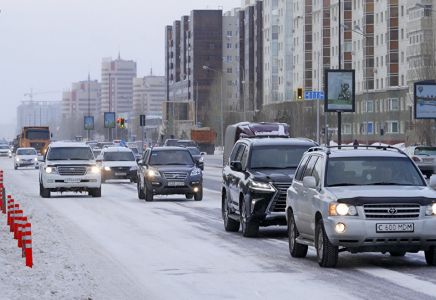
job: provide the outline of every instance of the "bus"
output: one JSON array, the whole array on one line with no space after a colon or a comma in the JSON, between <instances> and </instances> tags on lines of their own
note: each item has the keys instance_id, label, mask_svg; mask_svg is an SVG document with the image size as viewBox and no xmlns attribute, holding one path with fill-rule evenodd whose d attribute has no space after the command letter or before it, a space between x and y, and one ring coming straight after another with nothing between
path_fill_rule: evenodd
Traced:
<instances>
[{"instance_id":1,"label":"bus","mask_svg":"<svg viewBox=\"0 0 436 300\"><path fill-rule=\"evenodd\" d=\"M24 126L20 135L20 147L32 147L34 148L43 155L44 155L50 142L51 134L48 126Z\"/></svg>"}]
</instances>

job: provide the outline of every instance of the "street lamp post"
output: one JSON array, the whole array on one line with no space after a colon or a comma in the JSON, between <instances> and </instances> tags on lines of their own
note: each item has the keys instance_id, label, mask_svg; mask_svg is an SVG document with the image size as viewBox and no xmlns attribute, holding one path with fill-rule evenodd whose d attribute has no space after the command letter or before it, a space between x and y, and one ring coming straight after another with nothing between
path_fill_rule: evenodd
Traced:
<instances>
[{"instance_id":1,"label":"street lamp post","mask_svg":"<svg viewBox=\"0 0 436 300\"><path fill-rule=\"evenodd\" d=\"M221 75L221 112L220 116L221 126L221 147L223 151L223 93L222 95L223 87L222 76L222 72L219 72L207 66L203 66L203 69L209 70L219 74Z\"/></svg>"},{"instance_id":2,"label":"street lamp post","mask_svg":"<svg viewBox=\"0 0 436 300\"><path fill-rule=\"evenodd\" d=\"M246 81L245 74L245 70L243 66L237 62L235 63L228 61L223 58L223 61L232 64L237 65L242 69L243 73L244 82L243 83L243 121L246 121L246 115L245 98L245 85Z\"/></svg>"},{"instance_id":3,"label":"street lamp post","mask_svg":"<svg viewBox=\"0 0 436 300\"><path fill-rule=\"evenodd\" d=\"M369 96L368 74L368 60L366 56L367 56L367 36L362 30L359 25L355 24L354 26L355 30L351 29L346 25L345 24L341 24L342 27L348 30L350 30L359 34L365 37L365 46L362 48L365 49L365 63L366 91L366 140L366 144L367 146L369 142L368 139L368 133L369 129L368 118Z\"/></svg>"}]
</instances>

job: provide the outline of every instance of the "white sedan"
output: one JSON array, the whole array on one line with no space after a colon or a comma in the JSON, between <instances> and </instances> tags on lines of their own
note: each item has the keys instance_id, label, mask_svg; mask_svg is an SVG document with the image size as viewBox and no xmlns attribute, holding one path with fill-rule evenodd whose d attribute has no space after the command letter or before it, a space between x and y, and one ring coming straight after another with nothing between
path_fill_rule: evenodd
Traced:
<instances>
[{"instance_id":1,"label":"white sedan","mask_svg":"<svg viewBox=\"0 0 436 300\"><path fill-rule=\"evenodd\" d=\"M36 168L34 169L38 169L39 167L38 157L37 152L35 148L19 148L16 153L14 157L14 167L15 171L18 167L25 167L32 166Z\"/></svg>"}]
</instances>

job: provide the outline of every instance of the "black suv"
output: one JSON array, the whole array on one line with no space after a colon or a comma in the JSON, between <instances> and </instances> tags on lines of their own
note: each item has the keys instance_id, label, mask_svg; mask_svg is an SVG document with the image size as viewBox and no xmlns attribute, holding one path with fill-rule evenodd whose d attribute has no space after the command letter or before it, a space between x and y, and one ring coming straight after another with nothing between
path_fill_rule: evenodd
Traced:
<instances>
[{"instance_id":1,"label":"black suv","mask_svg":"<svg viewBox=\"0 0 436 300\"><path fill-rule=\"evenodd\" d=\"M193 196L196 201L201 201L203 197L203 178L201 169L204 163L199 161L195 162L188 149L181 147L156 147L152 148L148 148L145 152L142 159L138 163L138 180L137 184L138 198L148 201L153 201L153 195L183 194L190 200Z\"/></svg>"},{"instance_id":2,"label":"black suv","mask_svg":"<svg viewBox=\"0 0 436 300\"><path fill-rule=\"evenodd\" d=\"M295 138L245 138L237 141L223 170L222 203L222 214L225 230L237 232L241 224L243 236L248 237L256 236L259 230L259 226L286 225L286 218L285 214L287 190L292 183L294 174L305 151L318 144L310 140Z\"/></svg>"}]
</instances>

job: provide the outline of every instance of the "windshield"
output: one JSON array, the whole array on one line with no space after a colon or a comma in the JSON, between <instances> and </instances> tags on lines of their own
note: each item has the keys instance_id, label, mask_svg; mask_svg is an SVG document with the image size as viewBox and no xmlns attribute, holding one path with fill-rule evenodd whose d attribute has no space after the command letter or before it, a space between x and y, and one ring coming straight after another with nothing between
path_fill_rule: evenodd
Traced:
<instances>
[{"instance_id":1,"label":"windshield","mask_svg":"<svg viewBox=\"0 0 436 300\"><path fill-rule=\"evenodd\" d=\"M0 145L0 149L9 149L9 146L5 145Z\"/></svg>"},{"instance_id":2,"label":"windshield","mask_svg":"<svg viewBox=\"0 0 436 300\"><path fill-rule=\"evenodd\" d=\"M273 168L297 168L300 161L305 151L306 151L312 146L301 146L285 145L281 146L273 145L275 146L270 146L254 147L252 152L250 169Z\"/></svg>"},{"instance_id":3,"label":"windshield","mask_svg":"<svg viewBox=\"0 0 436 300\"><path fill-rule=\"evenodd\" d=\"M26 139L35 140L46 140L50 139L50 132L47 130L27 130L26 133L25 137Z\"/></svg>"},{"instance_id":4,"label":"windshield","mask_svg":"<svg viewBox=\"0 0 436 300\"><path fill-rule=\"evenodd\" d=\"M414 154L417 155L436 155L436 148L434 147L417 147L416 149L415 147Z\"/></svg>"},{"instance_id":5,"label":"windshield","mask_svg":"<svg viewBox=\"0 0 436 300\"><path fill-rule=\"evenodd\" d=\"M172 150L170 151L155 151L151 153L150 160L150 165L193 165L194 163L192 158L189 152L187 151L176 150Z\"/></svg>"},{"instance_id":6,"label":"windshield","mask_svg":"<svg viewBox=\"0 0 436 300\"><path fill-rule=\"evenodd\" d=\"M99 149L93 149L94 156L98 156L101 152L101 150Z\"/></svg>"},{"instance_id":7,"label":"windshield","mask_svg":"<svg viewBox=\"0 0 436 300\"><path fill-rule=\"evenodd\" d=\"M126 152L122 151L124 152L105 152L104 155L104 160L107 161L135 161L134 156L132 152Z\"/></svg>"},{"instance_id":8,"label":"windshield","mask_svg":"<svg viewBox=\"0 0 436 300\"><path fill-rule=\"evenodd\" d=\"M200 152L197 148L193 147L189 147L188 149L192 155L200 155Z\"/></svg>"},{"instance_id":9,"label":"windshield","mask_svg":"<svg viewBox=\"0 0 436 300\"><path fill-rule=\"evenodd\" d=\"M179 146L185 146L183 147L191 146L195 146L194 142L190 141L177 141L176 145Z\"/></svg>"},{"instance_id":10,"label":"windshield","mask_svg":"<svg viewBox=\"0 0 436 300\"><path fill-rule=\"evenodd\" d=\"M425 186L425 183L417 170L408 158L404 157L352 157L348 158L331 158L328 163L327 170L327 186L360 185L402 185Z\"/></svg>"},{"instance_id":11,"label":"windshield","mask_svg":"<svg viewBox=\"0 0 436 300\"><path fill-rule=\"evenodd\" d=\"M94 159L93 153L89 147L52 147L47 155L47 160L90 160Z\"/></svg>"},{"instance_id":12,"label":"windshield","mask_svg":"<svg viewBox=\"0 0 436 300\"><path fill-rule=\"evenodd\" d=\"M135 147L133 147L128 149L133 150L131 151L135 154L139 154L138 149Z\"/></svg>"},{"instance_id":13,"label":"windshield","mask_svg":"<svg viewBox=\"0 0 436 300\"><path fill-rule=\"evenodd\" d=\"M18 149L17 151L17 155L36 155L37 153L35 149Z\"/></svg>"}]
</instances>

